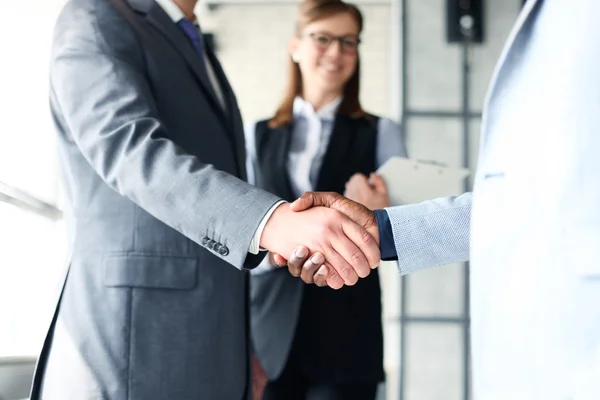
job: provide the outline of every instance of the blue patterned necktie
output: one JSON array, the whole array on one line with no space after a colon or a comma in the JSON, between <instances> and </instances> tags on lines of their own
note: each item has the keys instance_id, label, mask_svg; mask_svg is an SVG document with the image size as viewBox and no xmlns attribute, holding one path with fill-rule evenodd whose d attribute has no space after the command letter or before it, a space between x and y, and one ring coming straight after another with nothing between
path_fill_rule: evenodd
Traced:
<instances>
[{"instance_id":1,"label":"blue patterned necktie","mask_svg":"<svg viewBox=\"0 0 600 400\"><path fill-rule=\"evenodd\" d=\"M183 17L177 24L183 31L190 41L199 57L204 67L205 64L204 43L202 33L197 25L191 21Z\"/></svg>"}]
</instances>

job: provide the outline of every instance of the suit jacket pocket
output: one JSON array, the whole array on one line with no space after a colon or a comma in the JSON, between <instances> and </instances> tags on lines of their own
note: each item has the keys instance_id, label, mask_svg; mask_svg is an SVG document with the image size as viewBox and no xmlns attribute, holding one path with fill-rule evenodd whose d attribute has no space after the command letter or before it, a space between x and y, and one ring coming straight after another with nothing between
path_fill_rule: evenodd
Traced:
<instances>
[{"instance_id":1,"label":"suit jacket pocket","mask_svg":"<svg viewBox=\"0 0 600 400\"><path fill-rule=\"evenodd\" d=\"M129 287L190 290L197 286L197 277L198 261L196 257L182 257L147 255L138 254L138 255L127 254L123 255L106 256L103 261L104 283L106 287Z\"/></svg>"}]
</instances>

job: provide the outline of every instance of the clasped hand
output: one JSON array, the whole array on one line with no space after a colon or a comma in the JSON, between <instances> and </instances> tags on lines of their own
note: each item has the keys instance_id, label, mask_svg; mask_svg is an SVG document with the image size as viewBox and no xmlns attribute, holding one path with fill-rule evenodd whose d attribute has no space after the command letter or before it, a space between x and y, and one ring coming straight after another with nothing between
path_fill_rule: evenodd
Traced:
<instances>
[{"instance_id":1,"label":"clasped hand","mask_svg":"<svg viewBox=\"0 0 600 400\"><path fill-rule=\"evenodd\" d=\"M374 214L371 210L336 193L322 192L308 192L293 203L279 206L268 221L261 238L261 247L271 251L276 264L282 266L287 265L290 273L306 282L338 289L345 285L352 286L361 278L368 276L371 270L379 265L380 259L378 230ZM291 254L287 259L280 254Z\"/></svg>"}]
</instances>

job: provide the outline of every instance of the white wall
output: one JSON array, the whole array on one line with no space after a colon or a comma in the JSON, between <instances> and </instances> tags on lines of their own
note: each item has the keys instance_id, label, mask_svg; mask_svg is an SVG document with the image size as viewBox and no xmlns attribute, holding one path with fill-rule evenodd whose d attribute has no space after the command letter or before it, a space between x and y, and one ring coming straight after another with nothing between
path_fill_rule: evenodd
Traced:
<instances>
[{"instance_id":1,"label":"white wall","mask_svg":"<svg viewBox=\"0 0 600 400\"><path fill-rule=\"evenodd\" d=\"M0 182L16 187L49 203L56 203L58 199L58 180L57 155L54 149L55 139L48 102L48 67L54 21L65 0L31 0L27 1L3 0L0 4L0 116L3 125L0 131ZM11 356L34 355L39 352L52 313L60 278L65 266L64 250L65 244L62 223L48 220L0 201L0 357Z\"/></svg>"}]
</instances>

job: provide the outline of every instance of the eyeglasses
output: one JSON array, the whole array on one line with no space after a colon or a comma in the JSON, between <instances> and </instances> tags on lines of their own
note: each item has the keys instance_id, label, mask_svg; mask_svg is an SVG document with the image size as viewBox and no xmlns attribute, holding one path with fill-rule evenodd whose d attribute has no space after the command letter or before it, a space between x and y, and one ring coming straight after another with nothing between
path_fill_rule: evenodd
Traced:
<instances>
[{"instance_id":1,"label":"eyeglasses","mask_svg":"<svg viewBox=\"0 0 600 400\"><path fill-rule=\"evenodd\" d=\"M350 54L355 54L357 51L360 43L360 39L355 37L349 36L335 36L325 33L316 32L318 33L309 33L308 35L313 41L318 48L322 51L326 51L332 43L336 41L339 42L340 47L341 51Z\"/></svg>"}]
</instances>

